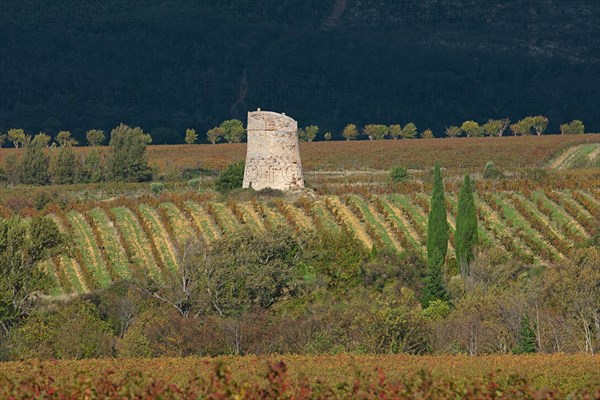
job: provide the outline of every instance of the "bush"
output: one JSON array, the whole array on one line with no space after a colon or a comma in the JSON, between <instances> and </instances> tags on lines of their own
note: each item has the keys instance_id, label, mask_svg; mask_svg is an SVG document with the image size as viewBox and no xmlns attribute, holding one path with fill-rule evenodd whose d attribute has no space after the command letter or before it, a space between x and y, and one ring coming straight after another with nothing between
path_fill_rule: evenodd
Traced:
<instances>
[{"instance_id":1,"label":"bush","mask_svg":"<svg viewBox=\"0 0 600 400\"><path fill-rule=\"evenodd\" d=\"M234 189L242 188L245 165L245 161L240 161L235 163L231 164L224 170L220 173L215 183L215 189L221 193L226 193Z\"/></svg>"},{"instance_id":2,"label":"bush","mask_svg":"<svg viewBox=\"0 0 600 400\"><path fill-rule=\"evenodd\" d=\"M160 182L152 182L150 185L150 189L154 195L158 195L164 191L164 184Z\"/></svg>"},{"instance_id":3,"label":"bush","mask_svg":"<svg viewBox=\"0 0 600 400\"><path fill-rule=\"evenodd\" d=\"M503 177L503 176L502 172L498 169L492 161L489 161L485 164L483 178L486 179L499 179Z\"/></svg>"},{"instance_id":4,"label":"bush","mask_svg":"<svg viewBox=\"0 0 600 400\"><path fill-rule=\"evenodd\" d=\"M187 183L188 187L189 187L195 190L199 189L202 180L199 177L188 180Z\"/></svg>"},{"instance_id":5,"label":"bush","mask_svg":"<svg viewBox=\"0 0 600 400\"><path fill-rule=\"evenodd\" d=\"M405 167L401 166L394 166L390 171L390 178L393 183L399 183L404 182L409 179L409 174L407 169Z\"/></svg>"}]
</instances>

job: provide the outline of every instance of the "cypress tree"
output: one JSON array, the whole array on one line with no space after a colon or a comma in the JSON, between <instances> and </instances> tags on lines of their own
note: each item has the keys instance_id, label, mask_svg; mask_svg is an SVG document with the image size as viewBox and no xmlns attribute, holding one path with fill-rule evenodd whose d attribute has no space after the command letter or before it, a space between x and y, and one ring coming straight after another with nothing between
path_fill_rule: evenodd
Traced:
<instances>
[{"instance_id":1,"label":"cypress tree","mask_svg":"<svg viewBox=\"0 0 600 400\"><path fill-rule=\"evenodd\" d=\"M463 183L460 192L458 202L458 208L456 220L455 243L456 256L457 262L460 267L463 277L469 275L469 265L473 259L474 254L473 251L478 241L477 219L475 203L473 193L473 188L471 180L469 176L465 175Z\"/></svg>"},{"instance_id":2,"label":"cypress tree","mask_svg":"<svg viewBox=\"0 0 600 400\"><path fill-rule=\"evenodd\" d=\"M434 179L430 210L428 218L427 241L428 271L427 284L423 294L423 303L425 307L432 301L437 299L445 301L449 299L444 280L443 269L448 246L449 230L448 226L443 183L439 164L436 164L434 170Z\"/></svg>"}]
</instances>

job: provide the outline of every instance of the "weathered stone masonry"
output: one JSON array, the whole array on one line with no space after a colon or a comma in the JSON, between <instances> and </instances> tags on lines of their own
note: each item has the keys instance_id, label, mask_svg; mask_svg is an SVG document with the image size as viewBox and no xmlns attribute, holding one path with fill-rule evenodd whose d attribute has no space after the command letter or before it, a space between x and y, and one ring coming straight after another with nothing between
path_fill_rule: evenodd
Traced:
<instances>
[{"instance_id":1,"label":"weathered stone masonry","mask_svg":"<svg viewBox=\"0 0 600 400\"><path fill-rule=\"evenodd\" d=\"M299 189L304 188L304 182L300 158L297 130L297 121L283 114L258 110L248 113L247 129L248 137L246 161L243 184L244 189L250 187L256 190L270 188L282 190Z\"/></svg>"}]
</instances>

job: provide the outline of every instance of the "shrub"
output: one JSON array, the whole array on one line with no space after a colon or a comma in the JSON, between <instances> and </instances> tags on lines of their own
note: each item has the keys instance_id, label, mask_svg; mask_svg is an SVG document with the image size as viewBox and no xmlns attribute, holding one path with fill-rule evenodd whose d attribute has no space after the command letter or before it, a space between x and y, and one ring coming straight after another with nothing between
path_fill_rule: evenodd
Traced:
<instances>
[{"instance_id":1,"label":"shrub","mask_svg":"<svg viewBox=\"0 0 600 400\"><path fill-rule=\"evenodd\" d=\"M235 163L231 164L224 170L220 174L215 183L215 189L221 193L226 193L234 189L242 188L245 165L245 161L240 161Z\"/></svg>"},{"instance_id":2,"label":"shrub","mask_svg":"<svg viewBox=\"0 0 600 400\"><path fill-rule=\"evenodd\" d=\"M197 177L199 178L194 178L187 181L187 185L191 188L195 189L195 190L199 189L200 184L201 182L201 178Z\"/></svg>"},{"instance_id":3,"label":"shrub","mask_svg":"<svg viewBox=\"0 0 600 400\"><path fill-rule=\"evenodd\" d=\"M498 169L492 161L489 161L485 164L483 178L486 179L499 179L503 177L503 176L502 172Z\"/></svg>"},{"instance_id":4,"label":"shrub","mask_svg":"<svg viewBox=\"0 0 600 400\"><path fill-rule=\"evenodd\" d=\"M152 182L150 185L150 189L154 195L158 195L163 192L164 188L164 184L160 182Z\"/></svg>"},{"instance_id":5,"label":"shrub","mask_svg":"<svg viewBox=\"0 0 600 400\"><path fill-rule=\"evenodd\" d=\"M401 166L394 166L390 171L390 180L394 183L399 183L404 182L408 179L409 175L408 171L405 167Z\"/></svg>"}]
</instances>

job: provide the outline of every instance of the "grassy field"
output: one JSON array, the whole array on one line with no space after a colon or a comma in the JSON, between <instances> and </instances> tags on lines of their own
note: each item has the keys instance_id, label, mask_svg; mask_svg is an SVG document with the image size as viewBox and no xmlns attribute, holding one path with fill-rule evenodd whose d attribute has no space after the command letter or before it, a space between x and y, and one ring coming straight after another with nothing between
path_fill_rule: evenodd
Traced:
<instances>
[{"instance_id":1,"label":"grassy field","mask_svg":"<svg viewBox=\"0 0 600 400\"><path fill-rule=\"evenodd\" d=\"M263 230L279 225L289 226L297 232L305 231L346 230L353 233L367 247L390 248L399 252L408 251L424 256L429 199L427 193L417 191L407 194L396 193L365 195L354 194L317 196L313 197L234 200L223 201L209 195L166 196L162 198L142 197L134 200L123 198L110 202L91 202L82 204L69 211L56 208L47 211L74 243L72 257L60 257L46 263L46 268L58 283L56 294L87 291L107 286L113 281L139 273L147 273L159 280L168 271L178 268L177 245L190 236L197 236L208 243L241 229ZM557 190L529 188L527 192L511 191L481 191L476 201L482 244L498 248L525 264L553 264L569 257L574 247L589 240L598 230L600 223L600 190ZM457 193L452 191L447 194L447 206L452 236L457 204Z\"/></svg>"},{"instance_id":2,"label":"grassy field","mask_svg":"<svg viewBox=\"0 0 600 400\"><path fill-rule=\"evenodd\" d=\"M308 391L293 398L323 398L315 395L320 392L328 393L327 398L356 398L360 392L365 398L490 399L599 398L595 388L600 388L600 356L585 355L469 356L343 355L190 358L60 361L35 363L13 362L0 364L0 381L4 391L13 394L29 388L37 390L40 398L60 398L59 393L89 393L85 398L101 398L98 394L114 391L131 398L134 393L144 393L139 398L197 398L198 394L207 390L223 395L209 398L257 398L249 395L257 384L262 389L260 398L292 398L290 394L300 387ZM412 396L401 397L386 396L401 388ZM150 396L169 392L170 388L178 388L169 396L159 397ZM580 396L587 387L590 393L589 397ZM490 397L483 395L491 389ZM548 389L555 391L551 398Z\"/></svg>"}]
</instances>

